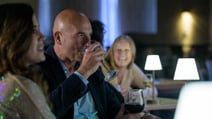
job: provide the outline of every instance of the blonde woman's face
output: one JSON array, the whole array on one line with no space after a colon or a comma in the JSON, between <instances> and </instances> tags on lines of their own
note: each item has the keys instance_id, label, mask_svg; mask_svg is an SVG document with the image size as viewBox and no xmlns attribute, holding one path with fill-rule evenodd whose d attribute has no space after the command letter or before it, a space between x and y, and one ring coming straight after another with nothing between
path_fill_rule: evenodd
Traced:
<instances>
[{"instance_id":1,"label":"blonde woman's face","mask_svg":"<svg viewBox=\"0 0 212 119\"><path fill-rule=\"evenodd\" d=\"M117 67L122 68L127 67L131 61L132 59L132 50L129 43L128 42L124 40L122 40L118 41L115 45L114 50L114 57L113 55L115 63L117 66Z\"/></svg>"},{"instance_id":2,"label":"blonde woman's face","mask_svg":"<svg viewBox=\"0 0 212 119\"><path fill-rule=\"evenodd\" d=\"M45 60L44 49L44 38L43 34L39 31L39 25L36 17L35 16L34 14L33 17L33 23L34 25L32 37L31 41L32 40L29 48L26 54L27 65L34 64L32 63L37 63Z\"/></svg>"}]
</instances>

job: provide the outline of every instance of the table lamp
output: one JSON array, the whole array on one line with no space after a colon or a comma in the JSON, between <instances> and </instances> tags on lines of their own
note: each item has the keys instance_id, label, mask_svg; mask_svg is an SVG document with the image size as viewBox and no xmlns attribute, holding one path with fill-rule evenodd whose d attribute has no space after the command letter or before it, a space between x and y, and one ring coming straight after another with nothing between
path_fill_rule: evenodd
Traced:
<instances>
[{"instance_id":1,"label":"table lamp","mask_svg":"<svg viewBox=\"0 0 212 119\"><path fill-rule=\"evenodd\" d=\"M154 87L155 87L154 83L155 77L155 71L158 70L162 70L162 66L160 60L159 55L147 55L146 61L145 64L145 68L143 69L150 71L152 71L152 99L147 101L147 103L155 103L157 102L155 96L155 92Z\"/></svg>"},{"instance_id":2,"label":"table lamp","mask_svg":"<svg viewBox=\"0 0 212 119\"><path fill-rule=\"evenodd\" d=\"M212 82L202 82L198 81L200 82L192 82L185 85L182 89L179 96L178 102L174 116L174 119L212 119L212 115L211 111L212 105L212 95L208 93L211 92L212 92Z\"/></svg>"},{"instance_id":3,"label":"table lamp","mask_svg":"<svg viewBox=\"0 0 212 119\"><path fill-rule=\"evenodd\" d=\"M199 77L198 71L195 60L194 58L179 58L177 62L176 68L174 76L174 80L197 80L201 79Z\"/></svg>"}]
</instances>

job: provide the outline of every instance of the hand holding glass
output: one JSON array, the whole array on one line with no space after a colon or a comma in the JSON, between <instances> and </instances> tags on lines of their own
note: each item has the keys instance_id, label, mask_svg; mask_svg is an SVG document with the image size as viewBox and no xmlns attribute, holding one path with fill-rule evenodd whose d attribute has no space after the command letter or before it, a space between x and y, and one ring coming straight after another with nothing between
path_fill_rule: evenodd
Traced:
<instances>
[{"instance_id":1,"label":"hand holding glass","mask_svg":"<svg viewBox=\"0 0 212 119\"><path fill-rule=\"evenodd\" d=\"M105 81L108 81L111 80L115 75L116 77L117 71L113 70L109 70L105 65L102 60L102 65L107 71L107 73L105 77ZM84 55L84 52L85 54L87 47L88 49L88 46L84 46L81 51L81 54ZM97 43L97 41L93 40L91 40L90 43L91 44ZM103 47L98 47L95 49L94 50L94 51L100 49L98 48L102 48Z\"/></svg>"}]
</instances>

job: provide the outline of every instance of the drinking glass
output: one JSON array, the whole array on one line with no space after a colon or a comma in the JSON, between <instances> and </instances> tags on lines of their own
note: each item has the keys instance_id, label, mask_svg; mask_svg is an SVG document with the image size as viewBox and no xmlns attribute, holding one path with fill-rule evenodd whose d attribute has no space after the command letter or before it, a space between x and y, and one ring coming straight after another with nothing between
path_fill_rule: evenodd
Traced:
<instances>
[{"instance_id":1,"label":"drinking glass","mask_svg":"<svg viewBox=\"0 0 212 119\"><path fill-rule=\"evenodd\" d=\"M101 61L102 63L102 66L106 69L107 73L106 72L105 79L103 80L108 81L110 80L117 75L117 71L115 70L110 70L106 67L108 66L105 66L104 62L103 64L103 61ZM84 52L85 54L87 47L88 49L88 46L84 46L81 50L81 54L84 55ZM97 41L93 40L91 40L90 43L91 44L97 43ZM99 47L98 47L95 49L93 50L98 50ZM101 46L100 48L102 48Z\"/></svg>"},{"instance_id":2,"label":"drinking glass","mask_svg":"<svg viewBox=\"0 0 212 119\"><path fill-rule=\"evenodd\" d=\"M143 111L145 104L144 98L143 95L143 90L141 89L129 89L126 94L124 98L125 102L125 108L127 112L132 113L138 113Z\"/></svg>"}]
</instances>

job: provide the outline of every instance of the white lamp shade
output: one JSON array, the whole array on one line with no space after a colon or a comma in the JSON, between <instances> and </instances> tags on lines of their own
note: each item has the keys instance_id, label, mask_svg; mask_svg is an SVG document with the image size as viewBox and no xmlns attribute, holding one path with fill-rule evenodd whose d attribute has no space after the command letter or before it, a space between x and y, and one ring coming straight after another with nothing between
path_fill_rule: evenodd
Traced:
<instances>
[{"instance_id":1,"label":"white lamp shade","mask_svg":"<svg viewBox=\"0 0 212 119\"><path fill-rule=\"evenodd\" d=\"M212 106L212 95L208 93L212 92L212 82L189 82L191 83L187 83L182 89L179 96L178 102L175 113L174 118L175 119L212 119L212 112L211 114Z\"/></svg>"},{"instance_id":2,"label":"white lamp shade","mask_svg":"<svg viewBox=\"0 0 212 119\"><path fill-rule=\"evenodd\" d=\"M155 70L162 70L162 66L160 60L159 55L148 55L146 59L145 66L145 68L143 69L148 70L152 70L150 71Z\"/></svg>"},{"instance_id":3,"label":"white lamp shade","mask_svg":"<svg viewBox=\"0 0 212 119\"><path fill-rule=\"evenodd\" d=\"M194 58L179 58L177 62L176 68L174 76L174 80L199 80L199 76L195 60Z\"/></svg>"}]
</instances>

